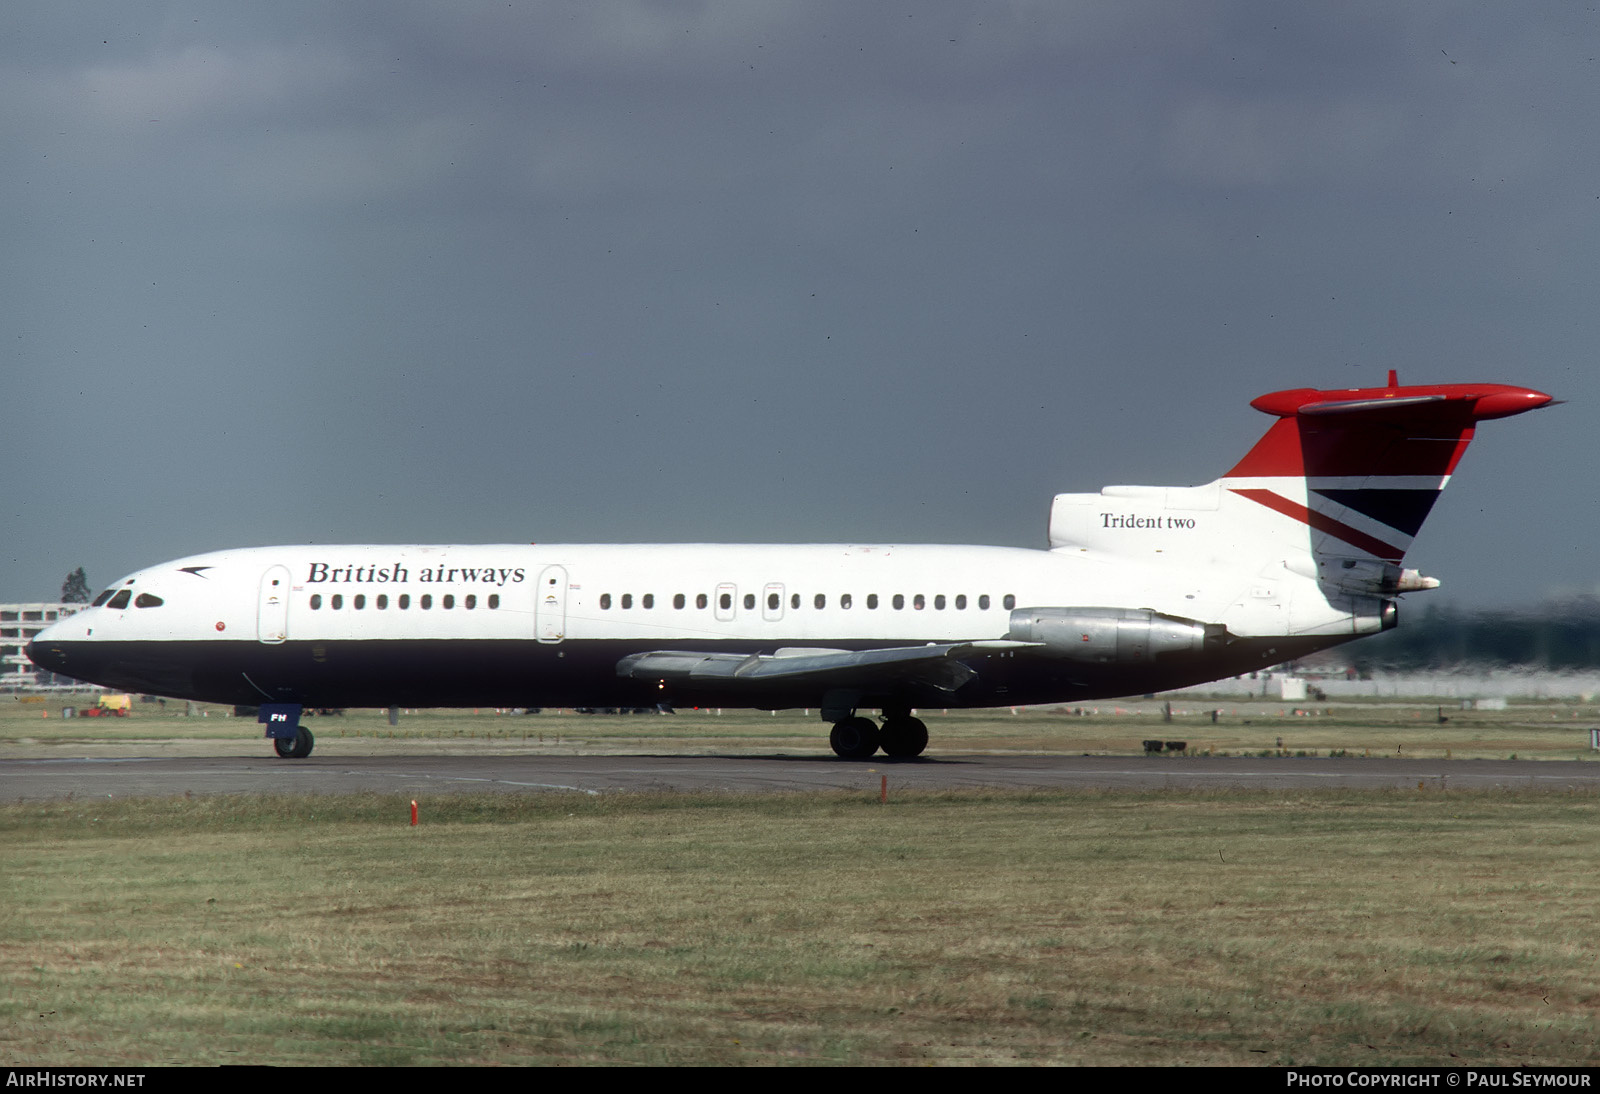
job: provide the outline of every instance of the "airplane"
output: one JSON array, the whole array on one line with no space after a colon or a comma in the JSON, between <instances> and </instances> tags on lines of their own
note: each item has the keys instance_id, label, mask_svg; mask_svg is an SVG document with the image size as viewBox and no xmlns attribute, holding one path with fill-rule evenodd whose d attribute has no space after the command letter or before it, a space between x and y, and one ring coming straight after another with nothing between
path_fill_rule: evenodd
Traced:
<instances>
[{"instance_id":1,"label":"airplane","mask_svg":"<svg viewBox=\"0 0 1600 1094\"><path fill-rule=\"evenodd\" d=\"M1480 423L1551 405L1549 394L1502 384L1400 385L1393 370L1383 388L1273 391L1250 404L1276 421L1222 478L1194 487L1112 486L1053 498L1046 549L925 545L552 544L283 546L215 551L141 569L105 590L85 609L39 632L26 650L39 667L114 689L257 707L279 757L308 757L315 738L299 721L304 708L469 706L816 708L830 725L830 747L843 759L918 757L930 738L915 710L1067 703L1163 691L1262 669L1396 626L1398 596L1440 584L1400 564Z\"/></svg>"}]
</instances>

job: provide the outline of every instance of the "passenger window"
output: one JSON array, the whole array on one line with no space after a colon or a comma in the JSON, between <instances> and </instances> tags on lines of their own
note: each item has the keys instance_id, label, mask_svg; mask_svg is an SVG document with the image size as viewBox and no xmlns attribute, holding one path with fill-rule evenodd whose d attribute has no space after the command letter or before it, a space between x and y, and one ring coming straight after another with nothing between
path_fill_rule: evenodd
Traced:
<instances>
[{"instance_id":1,"label":"passenger window","mask_svg":"<svg viewBox=\"0 0 1600 1094\"><path fill-rule=\"evenodd\" d=\"M115 594L107 606L112 609L117 610L125 609L128 605L131 595L131 591L127 589L123 589Z\"/></svg>"},{"instance_id":2,"label":"passenger window","mask_svg":"<svg viewBox=\"0 0 1600 1094\"><path fill-rule=\"evenodd\" d=\"M644 609L652 609L654 600L653 594L644 594L641 598L641 607Z\"/></svg>"},{"instance_id":3,"label":"passenger window","mask_svg":"<svg viewBox=\"0 0 1600 1094\"><path fill-rule=\"evenodd\" d=\"M821 610L825 608L826 604L826 595L820 593L815 595L813 603L816 609Z\"/></svg>"},{"instance_id":4,"label":"passenger window","mask_svg":"<svg viewBox=\"0 0 1600 1094\"><path fill-rule=\"evenodd\" d=\"M409 594L401 594L398 599L398 609L405 610L409 608L411 599Z\"/></svg>"},{"instance_id":5,"label":"passenger window","mask_svg":"<svg viewBox=\"0 0 1600 1094\"><path fill-rule=\"evenodd\" d=\"M312 610L319 610L322 606L322 596L319 594L312 594L309 605Z\"/></svg>"},{"instance_id":6,"label":"passenger window","mask_svg":"<svg viewBox=\"0 0 1600 1094\"><path fill-rule=\"evenodd\" d=\"M988 610L990 607L990 597L986 594L984 594L979 596L978 604L979 610Z\"/></svg>"},{"instance_id":7,"label":"passenger window","mask_svg":"<svg viewBox=\"0 0 1600 1094\"><path fill-rule=\"evenodd\" d=\"M376 598L375 605L378 610L386 610L389 603L387 594L379 594Z\"/></svg>"},{"instance_id":8,"label":"passenger window","mask_svg":"<svg viewBox=\"0 0 1600 1094\"><path fill-rule=\"evenodd\" d=\"M419 604L420 609L425 610L431 609L432 605L432 599L431 594L424 594L420 597Z\"/></svg>"},{"instance_id":9,"label":"passenger window","mask_svg":"<svg viewBox=\"0 0 1600 1094\"><path fill-rule=\"evenodd\" d=\"M488 600L488 607L491 609L498 609L500 602L499 594L491 594Z\"/></svg>"},{"instance_id":10,"label":"passenger window","mask_svg":"<svg viewBox=\"0 0 1600 1094\"><path fill-rule=\"evenodd\" d=\"M936 610L944 610L946 606L946 597L942 594L936 594L934 602L934 606Z\"/></svg>"},{"instance_id":11,"label":"passenger window","mask_svg":"<svg viewBox=\"0 0 1600 1094\"><path fill-rule=\"evenodd\" d=\"M343 599L342 594L332 594L330 601L330 608L334 610L340 610L343 605Z\"/></svg>"},{"instance_id":12,"label":"passenger window","mask_svg":"<svg viewBox=\"0 0 1600 1094\"><path fill-rule=\"evenodd\" d=\"M1011 610L1015 608L1016 604L1016 597L1012 594L1006 594L1003 601L1003 607L1007 610Z\"/></svg>"},{"instance_id":13,"label":"passenger window","mask_svg":"<svg viewBox=\"0 0 1600 1094\"><path fill-rule=\"evenodd\" d=\"M360 610L364 609L366 602L365 594L356 594L353 599L353 609Z\"/></svg>"},{"instance_id":14,"label":"passenger window","mask_svg":"<svg viewBox=\"0 0 1600 1094\"><path fill-rule=\"evenodd\" d=\"M684 594L680 593L674 595L673 604L674 608L681 610L686 606L686 599Z\"/></svg>"},{"instance_id":15,"label":"passenger window","mask_svg":"<svg viewBox=\"0 0 1600 1094\"><path fill-rule=\"evenodd\" d=\"M795 610L799 609L801 605L801 599L800 594L794 592L791 596L791 608Z\"/></svg>"},{"instance_id":16,"label":"passenger window","mask_svg":"<svg viewBox=\"0 0 1600 1094\"><path fill-rule=\"evenodd\" d=\"M465 597L464 606L467 610L472 610L476 608L477 604L477 599L475 594L469 594Z\"/></svg>"},{"instance_id":17,"label":"passenger window","mask_svg":"<svg viewBox=\"0 0 1600 1094\"><path fill-rule=\"evenodd\" d=\"M134 601L135 607L140 608L148 608L161 606L164 602L161 598L149 593L141 593Z\"/></svg>"},{"instance_id":18,"label":"passenger window","mask_svg":"<svg viewBox=\"0 0 1600 1094\"><path fill-rule=\"evenodd\" d=\"M611 594L605 593L599 597L599 607L603 610L610 610L612 602Z\"/></svg>"},{"instance_id":19,"label":"passenger window","mask_svg":"<svg viewBox=\"0 0 1600 1094\"><path fill-rule=\"evenodd\" d=\"M755 597L753 593L746 593L743 598L743 602L745 610L753 610L755 607Z\"/></svg>"},{"instance_id":20,"label":"passenger window","mask_svg":"<svg viewBox=\"0 0 1600 1094\"><path fill-rule=\"evenodd\" d=\"M956 610L965 610L967 605L967 599L965 594L958 594L955 598L954 607L955 605Z\"/></svg>"},{"instance_id":21,"label":"passenger window","mask_svg":"<svg viewBox=\"0 0 1600 1094\"><path fill-rule=\"evenodd\" d=\"M902 610L904 607L905 599L903 594L895 594L892 599L892 606L894 610Z\"/></svg>"},{"instance_id":22,"label":"passenger window","mask_svg":"<svg viewBox=\"0 0 1600 1094\"><path fill-rule=\"evenodd\" d=\"M719 598L719 602L721 609L725 611L731 609L732 605L732 601L731 594L727 593L722 593Z\"/></svg>"},{"instance_id":23,"label":"passenger window","mask_svg":"<svg viewBox=\"0 0 1600 1094\"><path fill-rule=\"evenodd\" d=\"M449 609L453 609L455 605L455 599L453 594L447 594L442 597L442 608L447 610Z\"/></svg>"},{"instance_id":24,"label":"passenger window","mask_svg":"<svg viewBox=\"0 0 1600 1094\"><path fill-rule=\"evenodd\" d=\"M767 606L769 610L775 611L779 608L781 601L778 593L774 592L770 592L767 596Z\"/></svg>"},{"instance_id":25,"label":"passenger window","mask_svg":"<svg viewBox=\"0 0 1600 1094\"><path fill-rule=\"evenodd\" d=\"M866 604L868 610L876 610L878 607L878 595L874 593L875 594L868 594Z\"/></svg>"},{"instance_id":26,"label":"passenger window","mask_svg":"<svg viewBox=\"0 0 1600 1094\"><path fill-rule=\"evenodd\" d=\"M697 595L696 600L696 607L703 610L708 606L708 599L706 594L702 593Z\"/></svg>"},{"instance_id":27,"label":"passenger window","mask_svg":"<svg viewBox=\"0 0 1600 1094\"><path fill-rule=\"evenodd\" d=\"M622 594L620 602L620 607L623 609L631 609L633 599L632 594Z\"/></svg>"},{"instance_id":28,"label":"passenger window","mask_svg":"<svg viewBox=\"0 0 1600 1094\"><path fill-rule=\"evenodd\" d=\"M847 610L851 608L853 602L851 594L846 593L840 596L840 607Z\"/></svg>"},{"instance_id":29,"label":"passenger window","mask_svg":"<svg viewBox=\"0 0 1600 1094\"><path fill-rule=\"evenodd\" d=\"M914 609L919 611L924 609L925 605L925 599L923 594L915 594L913 601Z\"/></svg>"}]
</instances>

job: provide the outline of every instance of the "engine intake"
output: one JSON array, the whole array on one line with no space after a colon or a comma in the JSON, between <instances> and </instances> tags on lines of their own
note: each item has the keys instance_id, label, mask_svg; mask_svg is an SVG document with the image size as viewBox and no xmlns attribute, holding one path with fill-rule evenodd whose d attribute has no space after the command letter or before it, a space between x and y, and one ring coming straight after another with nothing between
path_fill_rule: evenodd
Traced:
<instances>
[{"instance_id":1,"label":"engine intake","mask_svg":"<svg viewBox=\"0 0 1600 1094\"><path fill-rule=\"evenodd\" d=\"M1146 609L1039 607L1017 609L1011 612L1008 639L1045 644L1050 654L1072 661L1102 664L1143 665L1174 655L1197 654L1221 648L1228 640L1226 628L1220 624L1207 624Z\"/></svg>"}]
</instances>

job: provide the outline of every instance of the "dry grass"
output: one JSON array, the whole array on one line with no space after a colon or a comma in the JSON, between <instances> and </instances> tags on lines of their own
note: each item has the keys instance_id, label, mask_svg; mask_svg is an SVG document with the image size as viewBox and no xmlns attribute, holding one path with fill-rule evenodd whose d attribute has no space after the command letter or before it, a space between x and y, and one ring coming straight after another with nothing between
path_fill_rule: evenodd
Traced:
<instances>
[{"instance_id":1,"label":"dry grass","mask_svg":"<svg viewBox=\"0 0 1600 1094\"><path fill-rule=\"evenodd\" d=\"M842 795L729 796L453 797L424 802L424 826L406 826L406 802L387 798L235 798L0 807L7 898L0 905L0 1064L301 1063L1007 1063L1594 1064L1600 992L1592 920L1600 889L1592 848L1600 802L1584 795L1333 793L1315 794L906 794L887 806Z\"/></svg>"}]
</instances>

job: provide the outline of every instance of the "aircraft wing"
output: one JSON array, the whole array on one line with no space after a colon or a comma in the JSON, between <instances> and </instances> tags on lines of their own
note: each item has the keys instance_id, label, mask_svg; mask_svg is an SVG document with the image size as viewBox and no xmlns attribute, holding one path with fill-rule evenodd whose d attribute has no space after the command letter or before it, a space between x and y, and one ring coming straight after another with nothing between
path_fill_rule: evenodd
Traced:
<instances>
[{"instance_id":1,"label":"aircraft wing","mask_svg":"<svg viewBox=\"0 0 1600 1094\"><path fill-rule=\"evenodd\" d=\"M917 682L950 693L977 675L960 658L1038 647L1041 643L1001 640L980 640L856 651L812 648L787 648L768 654L709 653L688 651L654 651L631 655L618 662L617 671L620 677L651 681L732 686L758 693L767 685L815 684L830 687L848 687L889 682Z\"/></svg>"}]
</instances>

